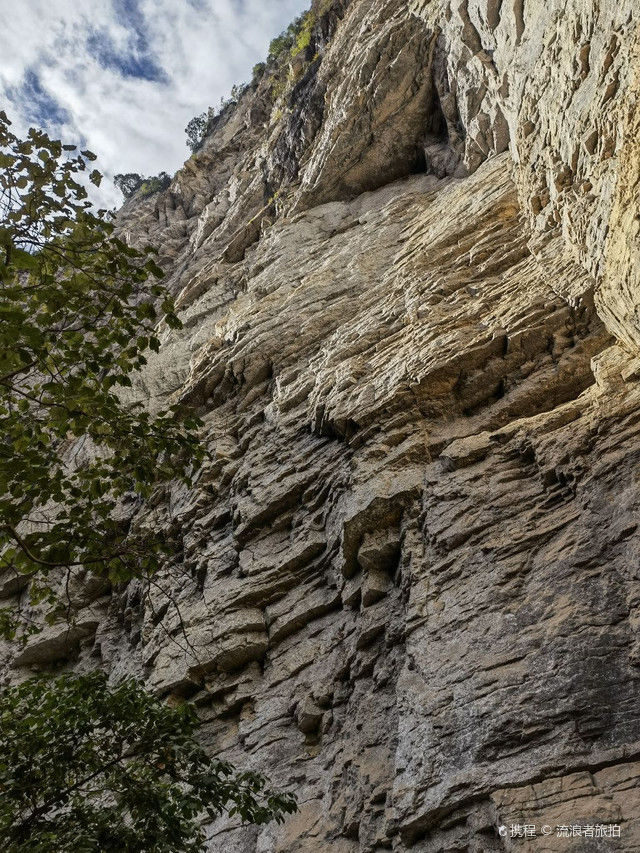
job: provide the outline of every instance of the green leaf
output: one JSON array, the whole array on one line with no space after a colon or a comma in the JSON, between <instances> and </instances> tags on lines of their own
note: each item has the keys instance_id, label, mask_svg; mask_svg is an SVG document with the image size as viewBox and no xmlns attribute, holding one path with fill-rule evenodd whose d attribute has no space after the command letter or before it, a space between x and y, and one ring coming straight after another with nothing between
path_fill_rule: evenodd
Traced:
<instances>
[{"instance_id":1,"label":"green leaf","mask_svg":"<svg viewBox=\"0 0 640 853\"><path fill-rule=\"evenodd\" d=\"M270 790L266 779L258 774L236 773L231 766L208 756L198 741L199 720L191 706L172 708L131 678L112 685L101 671L83 675L64 675L54 679L39 677L4 689L0 695L0 824L7 853L56 850L134 850L170 853L205 850L205 840L197 817L206 810L213 820L226 811L254 823L279 820L296 809L294 797ZM0 619L11 629L11 615L0 612Z\"/></svg>"},{"instance_id":2,"label":"green leaf","mask_svg":"<svg viewBox=\"0 0 640 853\"><path fill-rule=\"evenodd\" d=\"M161 531L143 532L114 521L114 513L125 497L136 493L146 498L160 485L177 479L188 483L204 456L198 446L197 429L181 419L189 417L174 411L151 417L140 404L128 405L112 392L115 386L132 387L132 374L144 365L144 349L158 350L161 343L155 331L157 303L173 304L160 281L147 285L148 277L163 272L150 261L149 253L129 246L113 233L113 221L105 211L94 212L85 189L74 177L94 155L86 151L72 159L67 155L74 147L49 138L44 131L32 128L26 140L19 140L0 120L0 162L7 185L25 187L0 227L0 277L4 294L0 304L0 372L9 379L0 388L0 424L4 449L0 468L0 544L15 549L14 565L42 585L33 594L42 601L56 597L45 582L52 568L75 573L83 562L96 575L113 573L116 552L118 579L145 578L160 567L172 549ZM74 460L73 443L84 446L87 438L97 453L80 468L69 467L57 451L59 447ZM46 511L55 515L55 524L45 525L24 539L8 534ZM95 169L88 177L97 184L99 173Z\"/></svg>"}]
</instances>

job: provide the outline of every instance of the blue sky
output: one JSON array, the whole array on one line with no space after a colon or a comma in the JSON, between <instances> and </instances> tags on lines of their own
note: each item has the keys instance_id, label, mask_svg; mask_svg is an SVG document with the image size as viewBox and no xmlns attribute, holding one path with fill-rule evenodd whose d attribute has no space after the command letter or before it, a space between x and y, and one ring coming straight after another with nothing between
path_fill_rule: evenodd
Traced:
<instances>
[{"instance_id":1,"label":"blue sky","mask_svg":"<svg viewBox=\"0 0 640 853\"><path fill-rule=\"evenodd\" d=\"M232 85L250 79L252 66L266 56L269 41L302 11L308 8L311 0L81 0L0 0L0 107L6 110L19 134L32 124L43 126L53 136L85 146L99 155L98 166L106 176L131 171L149 175L164 170L173 174L187 157L184 129L190 118L227 97ZM118 205L122 198L109 181L104 183L100 195L100 204Z\"/></svg>"}]
</instances>

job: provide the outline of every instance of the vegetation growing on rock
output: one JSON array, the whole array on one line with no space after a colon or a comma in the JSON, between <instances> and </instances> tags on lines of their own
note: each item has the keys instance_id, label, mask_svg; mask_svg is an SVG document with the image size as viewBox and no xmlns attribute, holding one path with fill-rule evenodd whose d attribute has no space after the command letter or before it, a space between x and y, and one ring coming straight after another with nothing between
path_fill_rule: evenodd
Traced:
<instances>
[{"instance_id":1,"label":"vegetation growing on rock","mask_svg":"<svg viewBox=\"0 0 640 853\"><path fill-rule=\"evenodd\" d=\"M185 129L187 140L187 145L193 153L197 152L202 146L205 137L209 128L212 117L212 110L207 111L192 118L188 123Z\"/></svg>"},{"instance_id":2,"label":"vegetation growing on rock","mask_svg":"<svg viewBox=\"0 0 640 853\"><path fill-rule=\"evenodd\" d=\"M144 180L143 176L137 173L115 174L113 181L116 188L120 190L125 198L131 197L139 188L142 184Z\"/></svg>"},{"instance_id":3,"label":"vegetation growing on rock","mask_svg":"<svg viewBox=\"0 0 640 853\"><path fill-rule=\"evenodd\" d=\"M118 174L114 176L114 184L122 193L126 200L137 193L140 198L144 198L166 189L169 185L172 177L163 171L155 176L144 177L137 173Z\"/></svg>"},{"instance_id":4,"label":"vegetation growing on rock","mask_svg":"<svg viewBox=\"0 0 640 853\"><path fill-rule=\"evenodd\" d=\"M185 129L188 146L193 154L201 149L205 138L215 127L215 118L229 106L236 103L251 86L256 86L267 73L271 72L274 78L271 94L273 103L290 87L291 82L286 66L289 61L304 53L311 44L313 28L317 20L317 14L312 9L295 18L278 36L271 41L266 62L259 62L253 67L251 84L234 84L228 99L221 99L220 113L216 113L212 107L191 119Z\"/></svg>"}]
</instances>

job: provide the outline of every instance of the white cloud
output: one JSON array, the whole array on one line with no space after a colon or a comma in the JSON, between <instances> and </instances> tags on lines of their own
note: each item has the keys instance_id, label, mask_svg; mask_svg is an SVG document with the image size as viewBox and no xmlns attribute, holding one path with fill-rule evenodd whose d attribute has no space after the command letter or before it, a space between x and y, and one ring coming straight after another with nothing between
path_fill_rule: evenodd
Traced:
<instances>
[{"instance_id":1,"label":"white cloud","mask_svg":"<svg viewBox=\"0 0 640 853\"><path fill-rule=\"evenodd\" d=\"M269 41L311 3L307 0L175 0L39 0L0 0L0 106L6 109L19 134L31 124L41 123L52 135L88 146L100 156L97 165L108 178L119 172L138 172L144 175L176 171L187 157L184 128L190 118L227 97L232 85L250 79L252 66L266 57ZM110 182L103 185L100 202L108 205L119 204L122 199Z\"/></svg>"}]
</instances>

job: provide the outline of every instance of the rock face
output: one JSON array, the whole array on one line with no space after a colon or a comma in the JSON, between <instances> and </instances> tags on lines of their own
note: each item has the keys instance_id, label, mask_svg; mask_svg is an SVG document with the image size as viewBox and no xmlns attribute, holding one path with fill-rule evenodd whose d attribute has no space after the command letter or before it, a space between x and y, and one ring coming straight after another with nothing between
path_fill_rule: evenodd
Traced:
<instances>
[{"instance_id":1,"label":"rock face","mask_svg":"<svg viewBox=\"0 0 640 853\"><path fill-rule=\"evenodd\" d=\"M225 820L209 827L210 850L227 853L420 851L640 850L640 592L640 279L640 56L637 0L413 0L316 1L311 45L288 67L273 68L221 117L203 146L160 195L126 204L119 217L128 239L158 244L184 321L140 380L151 406L176 396L198 406L214 456L191 493L177 487L142 512L143 522L179 530L184 550L148 595L134 583L119 595L77 593L78 629L49 628L12 661L13 668L63 662L141 676L156 690L196 702L210 748L239 765L261 770L298 795L300 810L281 827L245 828ZM620 839L556 838L556 825L619 824ZM537 826L538 838L513 840L498 833L499 825Z\"/></svg>"}]
</instances>

